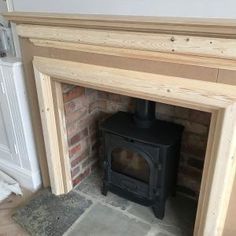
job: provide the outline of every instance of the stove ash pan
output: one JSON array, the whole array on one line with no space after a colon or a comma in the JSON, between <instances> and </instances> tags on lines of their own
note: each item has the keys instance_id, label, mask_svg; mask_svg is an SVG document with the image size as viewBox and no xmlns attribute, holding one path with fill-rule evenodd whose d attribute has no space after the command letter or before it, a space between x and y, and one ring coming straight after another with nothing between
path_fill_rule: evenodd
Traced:
<instances>
[{"instance_id":1,"label":"stove ash pan","mask_svg":"<svg viewBox=\"0 0 236 236\"><path fill-rule=\"evenodd\" d=\"M104 176L102 190L102 194L107 195L107 191L111 191L130 200L134 201L143 205L152 206L156 217L160 219L164 217L166 199L171 195L175 195L176 188L177 172L179 159L180 145L183 128L182 126L167 122L158 120L152 120L151 124L145 127L138 125L137 124L135 115L123 112L118 112L102 123L101 128L103 136L105 151L105 155L103 163L104 169Z\"/></svg>"}]
</instances>

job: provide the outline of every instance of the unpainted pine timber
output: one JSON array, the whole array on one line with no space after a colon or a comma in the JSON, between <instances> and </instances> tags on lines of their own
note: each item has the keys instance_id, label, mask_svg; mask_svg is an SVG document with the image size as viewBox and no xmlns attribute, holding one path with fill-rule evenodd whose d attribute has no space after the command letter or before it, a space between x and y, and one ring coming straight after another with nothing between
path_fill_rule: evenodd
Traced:
<instances>
[{"instance_id":1,"label":"unpainted pine timber","mask_svg":"<svg viewBox=\"0 0 236 236\"><path fill-rule=\"evenodd\" d=\"M191 35L210 37L236 38L236 20L232 19L193 18L170 17L126 16L97 15L71 14L45 13L27 12L11 12L7 13L3 13L6 19L18 24L22 23L26 24L59 26L66 27L70 27L98 29L119 30L135 32L164 33L168 34Z\"/></svg>"},{"instance_id":2,"label":"unpainted pine timber","mask_svg":"<svg viewBox=\"0 0 236 236\"><path fill-rule=\"evenodd\" d=\"M54 105L55 116L56 124L58 139L60 151L60 159L62 171L62 175L64 188L64 193L67 193L72 190L73 186L72 185L71 172L71 168L69 155L69 151L67 135L65 116L64 105L62 94L62 87L61 83L56 82L56 80L51 79L52 88L52 92Z\"/></svg>"},{"instance_id":3,"label":"unpainted pine timber","mask_svg":"<svg viewBox=\"0 0 236 236\"><path fill-rule=\"evenodd\" d=\"M57 130L57 126L54 108L54 104L52 90L52 86L50 76L45 75L40 72L34 67L36 85L39 103L40 112L43 130L44 140L46 150L47 162L49 170L49 174L51 187L52 192L57 195L66 193L64 186L61 158L60 153L61 148L59 145L59 139Z\"/></svg>"},{"instance_id":4,"label":"unpainted pine timber","mask_svg":"<svg viewBox=\"0 0 236 236\"><path fill-rule=\"evenodd\" d=\"M139 97L151 100L158 100L161 102L169 104L173 102L177 105L189 107L189 103L193 109L211 111L215 108L225 107L236 99L236 87L228 85L221 85L205 81L191 80L175 77L127 70L87 64L39 57L35 57L34 62L42 73L49 74L58 79L63 81L67 78L66 82L69 83L100 90L108 91L133 97Z\"/></svg>"},{"instance_id":5,"label":"unpainted pine timber","mask_svg":"<svg viewBox=\"0 0 236 236\"><path fill-rule=\"evenodd\" d=\"M110 47L97 46L86 44L77 43L63 42L51 40L40 39L30 38L30 41L36 46L61 49L70 50L74 50L91 53L116 56L130 58L136 58L150 61L165 62L180 64L187 65L193 65L211 68L231 70L236 70L236 61L227 59L212 58L206 57L194 56L178 54L147 51L127 49Z\"/></svg>"},{"instance_id":6,"label":"unpainted pine timber","mask_svg":"<svg viewBox=\"0 0 236 236\"><path fill-rule=\"evenodd\" d=\"M235 236L236 234L236 226L235 222L236 216L236 176L235 174L234 181L233 189L232 191L230 200L228 208L227 215L225 223L224 231L223 232L223 236Z\"/></svg>"},{"instance_id":7,"label":"unpainted pine timber","mask_svg":"<svg viewBox=\"0 0 236 236\"><path fill-rule=\"evenodd\" d=\"M16 26L18 35L22 37L44 39L51 40L55 40L63 42L78 42L84 44L99 46L104 46L117 48L141 50L146 51L175 53L193 55L223 58L232 59L236 59L236 40L234 39L209 38L205 37L183 35L163 34L152 33L132 32L105 30L99 30L75 28L69 28L35 25L25 25L21 24Z\"/></svg>"},{"instance_id":8,"label":"unpainted pine timber","mask_svg":"<svg viewBox=\"0 0 236 236\"><path fill-rule=\"evenodd\" d=\"M195 235L222 235L223 231L228 207L234 181L236 162L236 106L234 102L232 105L224 109L220 109L213 112L211 122L206 153L202 178L199 200L198 201L198 209L195 223L194 232ZM205 227L200 227L205 223Z\"/></svg>"}]
</instances>

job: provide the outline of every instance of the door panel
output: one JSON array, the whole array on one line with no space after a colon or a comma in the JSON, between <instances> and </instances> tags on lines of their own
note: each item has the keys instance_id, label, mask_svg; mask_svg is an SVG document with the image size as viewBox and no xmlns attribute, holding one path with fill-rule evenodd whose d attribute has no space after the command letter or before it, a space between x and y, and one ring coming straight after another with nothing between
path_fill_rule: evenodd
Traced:
<instances>
[{"instance_id":1,"label":"door panel","mask_svg":"<svg viewBox=\"0 0 236 236\"><path fill-rule=\"evenodd\" d=\"M0 131L1 129L0 138L0 145L4 146L8 146L9 145L9 141L7 135L5 125L3 118L3 116L1 106L0 107Z\"/></svg>"},{"instance_id":2,"label":"door panel","mask_svg":"<svg viewBox=\"0 0 236 236\"><path fill-rule=\"evenodd\" d=\"M10 162L20 166L20 163L18 154L17 149L16 140L14 132L14 127L10 109L9 106L8 99L8 95L5 86L3 78L2 68L1 67L0 82L0 86L1 84L0 91L0 160L4 160L5 161Z\"/></svg>"}]
</instances>

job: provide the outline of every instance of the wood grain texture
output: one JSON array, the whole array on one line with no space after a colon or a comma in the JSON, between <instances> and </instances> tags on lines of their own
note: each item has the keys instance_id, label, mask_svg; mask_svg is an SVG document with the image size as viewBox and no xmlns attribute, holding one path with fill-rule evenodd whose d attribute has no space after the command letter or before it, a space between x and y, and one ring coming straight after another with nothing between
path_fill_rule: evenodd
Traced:
<instances>
[{"instance_id":1,"label":"wood grain texture","mask_svg":"<svg viewBox=\"0 0 236 236\"><path fill-rule=\"evenodd\" d=\"M154 101L161 102L212 112L212 119L206 154L197 214L195 225L194 235L201 236L206 236L211 235L215 236L222 235L223 230L234 179L236 166L236 86L213 83L204 81L190 80L186 79L119 69L60 60L55 59L35 57L33 62L37 74L36 79L40 80L55 78L59 82L69 83L82 86L129 96L142 98ZM53 136L59 143L49 143L49 150L59 149L62 144L58 137ZM46 94L45 98L39 96L39 99L46 101L48 105L53 103L53 96ZM46 137L53 133L56 135L54 126L49 125L45 131ZM48 159L60 160L54 156L50 155ZM50 115L51 119L59 113L55 112ZM45 90L53 94L54 92L45 88ZM48 123L48 121L42 119L42 122ZM148 76L148 80L144 79ZM55 110L60 109L56 107Z\"/></svg>"},{"instance_id":2,"label":"wood grain texture","mask_svg":"<svg viewBox=\"0 0 236 236\"><path fill-rule=\"evenodd\" d=\"M233 189L230 200L229 204L228 209L226 220L225 227L224 226L223 236L235 236L236 234L236 200L236 177L235 175L234 181L235 179Z\"/></svg>"},{"instance_id":3,"label":"wood grain texture","mask_svg":"<svg viewBox=\"0 0 236 236\"><path fill-rule=\"evenodd\" d=\"M153 33L131 32L108 30L98 30L74 28L69 28L35 25L25 25L21 24L16 26L18 35L22 37L44 39L51 40L55 40L63 42L72 42L76 43L110 47L115 48L129 49L147 51L158 52L177 53L182 54L203 56L224 58L231 59L236 59L236 39L226 39L195 36Z\"/></svg>"},{"instance_id":4,"label":"wood grain texture","mask_svg":"<svg viewBox=\"0 0 236 236\"><path fill-rule=\"evenodd\" d=\"M60 160L53 160L61 163L62 172L64 189L64 193L67 193L72 190L71 170L71 166L69 156L69 151L67 135L65 116L64 105L62 94L62 88L61 83L59 83L53 80L51 80L52 87L52 91L54 106L56 124L58 139L60 151Z\"/></svg>"},{"instance_id":5,"label":"wood grain texture","mask_svg":"<svg viewBox=\"0 0 236 236\"><path fill-rule=\"evenodd\" d=\"M230 70L236 70L236 62L233 60L224 59L207 57L194 56L188 55L184 55L173 53L167 53L148 51L136 50L119 48L115 48L85 44L78 43L64 42L52 40L40 39L30 38L30 41L36 46L61 49L70 50L75 50L84 52L100 54L107 55L112 55L121 57L132 58L136 58L150 61L165 62L186 65L192 65L205 67L210 68Z\"/></svg>"},{"instance_id":6,"label":"wood grain texture","mask_svg":"<svg viewBox=\"0 0 236 236\"><path fill-rule=\"evenodd\" d=\"M116 56L112 55L108 55L103 53L97 52L92 52L78 51L74 48L69 50L64 50L60 48L48 47L36 47L33 44L27 43L27 47L23 47L29 52L29 48L33 48L33 55L37 56L41 56L54 58L59 59L85 63L90 64L100 65L110 67L114 67L143 72L154 73L173 76L188 78L188 79L205 80L213 82L217 82L218 68L208 67L204 66L204 61L202 66L199 65L183 64L181 60L173 62L165 61L160 59L156 60L152 58L148 59L126 57L125 55ZM25 42L29 40L21 38L19 38ZM112 51L115 48L111 48ZM160 53L165 55L165 53Z\"/></svg>"},{"instance_id":7,"label":"wood grain texture","mask_svg":"<svg viewBox=\"0 0 236 236\"><path fill-rule=\"evenodd\" d=\"M3 14L7 19L18 24L21 23L27 24L50 25L59 26L97 29L124 30L123 31L160 33L184 35L192 35L212 37L232 38L236 38L236 20L230 19L210 19L188 18L153 17L131 16L120 16L98 15L61 14L54 13L11 12Z\"/></svg>"},{"instance_id":8,"label":"wood grain texture","mask_svg":"<svg viewBox=\"0 0 236 236\"><path fill-rule=\"evenodd\" d=\"M207 149L205 160L200 193L198 209L195 225L195 235L222 235L230 197L234 180L236 164L235 158L236 158L236 107L235 103L225 109L220 109L212 113L212 119L209 134ZM204 230L200 225L205 224L207 222ZM207 212L204 211L208 208Z\"/></svg>"},{"instance_id":9,"label":"wood grain texture","mask_svg":"<svg viewBox=\"0 0 236 236\"><path fill-rule=\"evenodd\" d=\"M35 77L37 90L41 117L43 129L45 148L46 148L47 164L48 164L51 189L54 194L58 195L66 192L64 187L63 174L63 169L61 161L60 153L61 147L59 147L59 139L56 121L55 115L51 81L49 76L44 75L35 68L34 69L35 73Z\"/></svg>"},{"instance_id":10,"label":"wood grain texture","mask_svg":"<svg viewBox=\"0 0 236 236\"><path fill-rule=\"evenodd\" d=\"M226 107L236 99L236 87L228 85L222 85L205 81L190 80L182 78L148 73L127 70L107 67L54 59L35 57L33 63L34 65L41 73L46 74L58 79L58 80L77 85L125 95L133 97L139 97L151 100L157 100L164 103L189 107L190 103L192 108L198 109L207 111L211 111L216 108L222 107L222 108Z\"/></svg>"},{"instance_id":11,"label":"wood grain texture","mask_svg":"<svg viewBox=\"0 0 236 236\"><path fill-rule=\"evenodd\" d=\"M212 177L213 179L212 171L208 171L208 169L207 168L203 168L202 178L200 190L200 194L198 200L198 208L196 216L194 231L194 234L203 234L203 232L199 230L199 226L205 219L206 221L206 215L204 211L204 210L209 202L210 198L209 193L210 195L210 189L208 186L208 182ZM206 158L206 157L210 157L212 152L214 151L213 140L214 134L217 126L216 126L218 114L218 111L215 111L211 113L211 122L210 124L207 145L205 157L204 162L204 166L210 166L211 160L210 158Z\"/></svg>"}]
</instances>

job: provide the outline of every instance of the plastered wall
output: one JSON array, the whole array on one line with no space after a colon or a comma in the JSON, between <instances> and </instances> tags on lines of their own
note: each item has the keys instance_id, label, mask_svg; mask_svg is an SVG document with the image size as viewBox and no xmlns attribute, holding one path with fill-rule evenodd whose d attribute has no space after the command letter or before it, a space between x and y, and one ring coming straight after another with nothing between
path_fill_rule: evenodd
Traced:
<instances>
[{"instance_id":1,"label":"plastered wall","mask_svg":"<svg viewBox=\"0 0 236 236\"><path fill-rule=\"evenodd\" d=\"M103 14L134 15L157 16L167 16L190 17L205 17L236 18L236 0L115 0L66 0L42 0L38 1L26 0L8 0L13 9L17 11L28 11L51 12L76 13L91 14Z\"/></svg>"}]
</instances>

